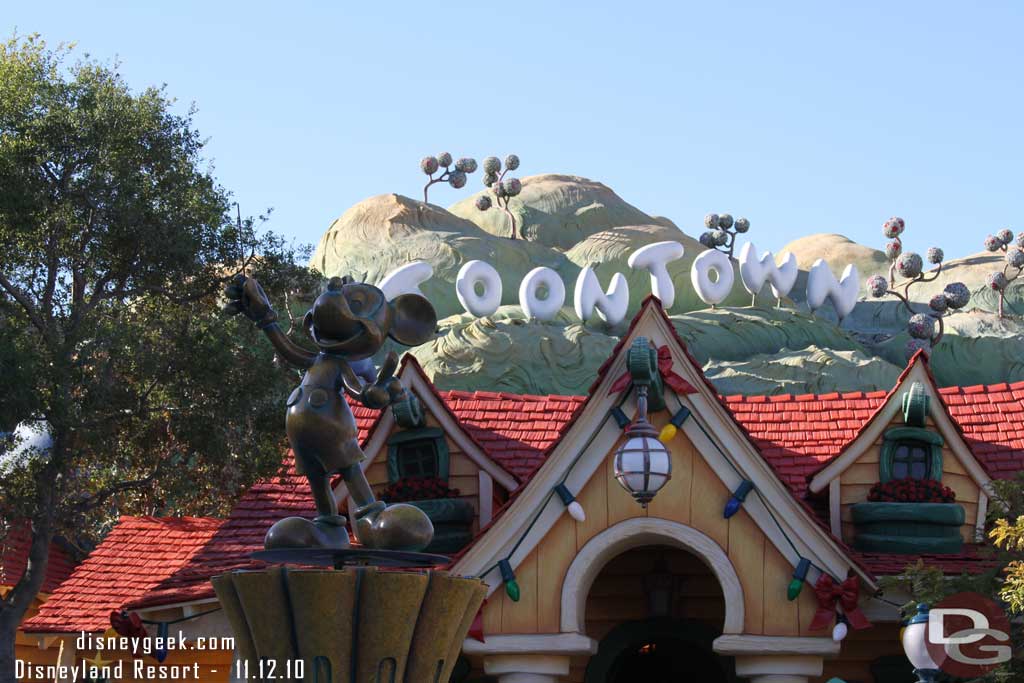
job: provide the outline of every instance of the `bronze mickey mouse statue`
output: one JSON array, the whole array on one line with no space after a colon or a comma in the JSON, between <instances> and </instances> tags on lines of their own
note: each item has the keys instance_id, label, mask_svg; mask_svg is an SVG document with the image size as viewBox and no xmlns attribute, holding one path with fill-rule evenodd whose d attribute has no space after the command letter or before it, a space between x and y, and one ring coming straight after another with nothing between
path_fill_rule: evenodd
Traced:
<instances>
[{"instance_id":1,"label":"bronze mickey mouse statue","mask_svg":"<svg viewBox=\"0 0 1024 683\"><path fill-rule=\"evenodd\" d=\"M339 514L330 482L331 474L341 473L356 507L353 528L359 541L367 547L412 551L422 550L432 539L434 529L427 515L412 505L377 502L359 464L365 457L358 444L356 423L344 395L350 396L369 408L384 409L407 396L399 379L393 376L399 362L396 353L389 353L374 382L364 382L351 366L370 357L381 348L387 337L411 347L433 339L438 317L429 301L418 294L402 294L389 302L381 290L369 284L354 282L350 277L332 279L302 320L306 331L319 350L314 353L291 342L282 330L266 294L256 280L239 274L224 290L229 300L223 311L229 314L243 313L265 333L281 358L306 373L287 401L286 431L295 456L310 485L319 515L312 521L295 516L277 521L265 535L265 549L302 548L345 549L349 544L345 517Z\"/></svg>"}]
</instances>

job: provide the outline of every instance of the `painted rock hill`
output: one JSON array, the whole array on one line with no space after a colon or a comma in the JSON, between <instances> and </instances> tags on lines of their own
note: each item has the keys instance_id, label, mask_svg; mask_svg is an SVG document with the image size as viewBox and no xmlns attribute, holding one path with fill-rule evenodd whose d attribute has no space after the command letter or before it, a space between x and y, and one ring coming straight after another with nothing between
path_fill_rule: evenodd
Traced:
<instances>
[{"instance_id":1,"label":"painted rock hill","mask_svg":"<svg viewBox=\"0 0 1024 683\"><path fill-rule=\"evenodd\" d=\"M667 266L678 293L668 314L712 381L724 393L824 393L836 390L874 390L891 388L905 361L906 317L893 302L869 299L862 282L871 275L888 271L884 253L831 233L803 237L782 248L795 254L801 273L791 299L780 309L770 297L758 298L755 307L737 279L732 295L715 309L708 309L690 285L690 265L705 247L666 218L651 216L623 200L604 184L576 176L545 174L523 178L521 193L509 208L516 215L520 239L509 240L505 215L498 210L477 211L472 195L446 209L396 194L379 195L357 203L331 224L316 248L311 265L328 277L349 274L376 283L395 268L420 259L433 265L434 276L420 287L436 306L440 319L437 339L413 351L438 387L548 394L582 394L623 330L594 319L584 324L568 304L553 321L529 321L518 306L518 286L526 272L545 265L560 273L571 305L573 286L582 267L593 266L603 287L617 271L629 281L631 314L650 291L649 275L627 267L626 258L641 246L671 239L685 245L685 256ZM946 335L933 354L932 366L940 385L965 385L1024 380L1024 324L1019 314L998 319L994 294L985 281L1002 255L985 253L947 261L938 280L912 288L913 303L923 312L929 298L951 281L963 281L973 293L969 307L946 317ZM838 275L848 262L857 265L862 283L861 300L840 328L829 305L812 316L802 298L807 268L822 257ZM464 313L455 293L455 278L463 263L476 259L487 261L502 274L502 305L494 315L478 319ZM1024 311L1024 282L1017 281L1006 292L1011 313Z\"/></svg>"}]
</instances>

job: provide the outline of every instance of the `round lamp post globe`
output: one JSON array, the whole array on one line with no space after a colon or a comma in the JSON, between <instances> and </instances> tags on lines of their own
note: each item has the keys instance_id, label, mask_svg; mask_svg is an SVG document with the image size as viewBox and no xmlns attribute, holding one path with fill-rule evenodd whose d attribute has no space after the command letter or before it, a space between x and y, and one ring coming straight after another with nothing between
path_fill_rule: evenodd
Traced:
<instances>
[{"instance_id":1,"label":"round lamp post globe","mask_svg":"<svg viewBox=\"0 0 1024 683\"><path fill-rule=\"evenodd\" d=\"M902 644L905 654L912 665L920 683L930 683L936 680L939 673L939 668L928 652L927 645L927 632L929 616L929 606L922 603L917 606L917 612L903 631L902 638Z\"/></svg>"},{"instance_id":2,"label":"round lamp post globe","mask_svg":"<svg viewBox=\"0 0 1024 683\"><path fill-rule=\"evenodd\" d=\"M659 432L647 421L646 412L647 408L646 387L641 387L638 399L638 417L625 431L627 439L617 452L614 459L614 472L616 480L645 508L648 504L671 477L671 457L666 447L659 438Z\"/></svg>"}]
</instances>

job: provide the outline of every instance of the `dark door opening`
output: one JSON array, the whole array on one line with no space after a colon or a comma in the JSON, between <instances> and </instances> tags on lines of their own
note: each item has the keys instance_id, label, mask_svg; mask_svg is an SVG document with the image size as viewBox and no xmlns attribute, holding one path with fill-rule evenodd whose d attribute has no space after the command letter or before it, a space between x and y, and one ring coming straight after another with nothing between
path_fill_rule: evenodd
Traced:
<instances>
[{"instance_id":1,"label":"dark door opening","mask_svg":"<svg viewBox=\"0 0 1024 683\"><path fill-rule=\"evenodd\" d=\"M677 620L654 619L645 621L625 623L617 627L600 642L597 654L591 658L586 674L586 683L678 683L682 681L698 681L702 683L732 683L735 679L731 660L717 656L711 649L712 634L702 627Z\"/></svg>"},{"instance_id":2,"label":"dark door opening","mask_svg":"<svg viewBox=\"0 0 1024 683\"><path fill-rule=\"evenodd\" d=\"M696 644L674 639L662 638L625 650L614 660L606 680L610 683L632 683L638 681L649 683L677 683L681 681L699 681L703 683L727 683L728 679L717 658L704 648Z\"/></svg>"}]
</instances>

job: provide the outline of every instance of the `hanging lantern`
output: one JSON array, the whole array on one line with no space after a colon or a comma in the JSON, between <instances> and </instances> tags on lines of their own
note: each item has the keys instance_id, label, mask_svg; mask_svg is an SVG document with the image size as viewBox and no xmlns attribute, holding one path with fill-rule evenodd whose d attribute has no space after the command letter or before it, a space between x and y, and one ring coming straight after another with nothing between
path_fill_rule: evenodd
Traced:
<instances>
[{"instance_id":1,"label":"hanging lantern","mask_svg":"<svg viewBox=\"0 0 1024 683\"><path fill-rule=\"evenodd\" d=\"M671 457L665 446L658 438L658 431L647 421L647 386L638 385L638 414L636 420L625 429L627 439L615 455L614 464L614 474L618 482L645 508L657 493L671 477Z\"/></svg>"}]
</instances>

